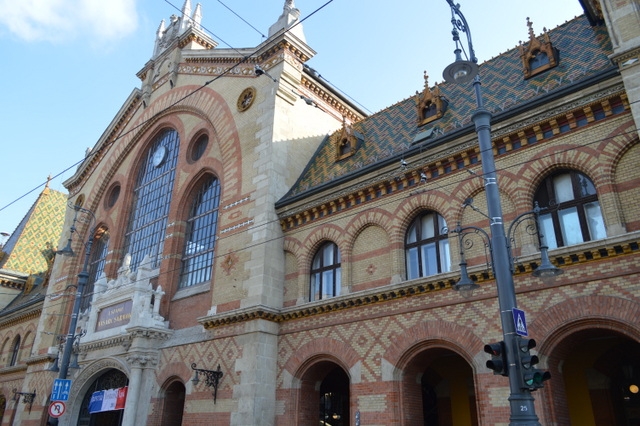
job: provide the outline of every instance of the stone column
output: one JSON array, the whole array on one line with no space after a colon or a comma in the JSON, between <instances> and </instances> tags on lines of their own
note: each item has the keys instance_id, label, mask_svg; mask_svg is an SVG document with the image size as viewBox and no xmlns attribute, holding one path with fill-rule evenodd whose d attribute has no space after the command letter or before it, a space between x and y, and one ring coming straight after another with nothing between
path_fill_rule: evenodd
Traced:
<instances>
[{"instance_id":1,"label":"stone column","mask_svg":"<svg viewBox=\"0 0 640 426\"><path fill-rule=\"evenodd\" d=\"M122 426L134 426L146 424L149 402L148 395L140 391L144 388L143 373L145 369L153 368L158 363L154 356L143 354L133 354L126 357L127 362L130 366L131 373L129 379L128 391L126 400Z\"/></svg>"}]
</instances>

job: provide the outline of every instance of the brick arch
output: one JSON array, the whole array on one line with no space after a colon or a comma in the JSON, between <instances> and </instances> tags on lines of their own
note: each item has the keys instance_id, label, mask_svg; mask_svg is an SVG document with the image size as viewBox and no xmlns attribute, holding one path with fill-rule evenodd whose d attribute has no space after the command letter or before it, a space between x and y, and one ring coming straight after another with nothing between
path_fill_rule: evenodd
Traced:
<instances>
[{"instance_id":1,"label":"brick arch","mask_svg":"<svg viewBox=\"0 0 640 426\"><path fill-rule=\"evenodd\" d=\"M178 220L186 220L189 213L189 210L196 191L207 177L213 177L219 180L220 184L220 200L223 200L223 184L219 177L219 173L209 167L204 167L198 171L195 175L190 176L189 182L185 184L179 199L173 202L178 206L175 216Z\"/></svg>"},{"instance_id":2,"label":"brick arch","mask_svg":"<svg viewBox=\"0 0 640 426\"><path fill-rule=\"evenodd\" d=\"M319 362L328 361L336 364L343 368L350 376L350 371L361 358L354 349L349 345L342 341L330 338L322 337L324 338L317 338L296 349L283 365L283 370L289 372L295 382L299 382L312 367ZM355 379L359 381L359 377Z\"/></svg>"},{"instance_id":3,"label":"brick arch","mask_svg":"<svg viewBox=\"0 0 640 426\"><path fill-rule=\"evenodd\" d=\"M297 239L290 236L285 236L283 243L283 250L292 253L298 260L302 256L302 252L305 248L301 241Z\"/></svg>"},{"instance_id":4,"label":"brick arch","mask_svg":"<svg viewBox=\"0 0 640 426\"><path fill-rule=\"evenodd\" d=\"M640 326L637 320L637 314L640 310L640 303L618 297L597 295L580 297L561 302L546 310L529 324L529 330L541 339L541 343L538 348L539 352L546 355L551 354L562 341L572 334L583 330L597 328L610 330L640 342Z\"/></svg>"},{"instance_id":5,"label":"brick arch","mask_svg":"<svg viewBox=\"0 0 640 426\"><path fill-rule=\"evenodd\" d=\"M301 270L308 270L310 269L313 258L321 244L328 241L334 242L339 249L342 256L344 253L344 239L343 241L344 230L337 226L332 224L330 224L317 228L303 241L302 246L306 248L303 254L300 258L300 266Z\"/></svg>"},{"instance_id":6,"label":"brick arch","mask_svg":"<svg viewBox=\"0 0 640 426\"><path fill-rule=\"evenodd\" d=\"M163 364L162 368L158 374L156 374L156 382L159 387L159 392L163 392L167 385L168 385L176 379L180 381L184 384L188 382L193 375L193 371L183 362L171 362L173 363Z\"/></svg>"},{"instance_id":7,"label":"brick arch","mask_svg":"<svg viewBox=\"0 0 640 426\"><path fill-rule=\"evenodd\" d=\"M391 234L393 225L393 217L391 213L380 208L373 208L368 210L363 214L357 215L345 226L344 243L345 253L351 253L355 241L360 233L367 227L373 225L379 226L381 228L389 235Z\"/></svg>"},{"instance_id":8,"label":"brick arch","mask_svg":"<svg viewBox=\"0 0 640 426\"><path fill-rule=\"evenodd\" d=\"M630 119L628 122L622 124L602 139L596 149L600 154L599 161L605 158L609 161L604 162L604 166L607 174L613 176L618 165L623 156L635 145L639 143L634 121Z\"/></svg>"},{"instance_id":9,"label":"brick arch","mask_svg":"<svg viewBox=\"0 0 640 426\"><path fill-rule=\"evenodd\" d=\"M419 353L432 348L443 348L451 350L460 356L476 369L478 365L475 359L477 354L482 352L484 345L483 341L469 328L451 322L439 321L431 321L421 323L404 331L395 338L382 357L394 367L394 379L398 380L402 371L412 360Z\"/></svg>"},{"instance_id":10,"label":"brick arch","mask_svg":"<svg viewBox=\"0 0 640 426\"><path fill-rule=\"evenodd\" d=\"M194 115L208 124L199 128L209 127L211 131L210 140L220 145L221 164L236 164L236 158L242 154L239 135L232 113L223 97L213 90L199 86L184 86L175 89L160 97L147 107L138 119L133 122L118 139L106 143L113 145L107 149L112 153L99 160L108 162L100 173L99 180L103 184L93 186L89 199L92 204L89 209L97 212L98 205L112 179L129 154L140 145L141 141L146 144L151 143L154 134L164 127L174 127L181 136L181 146L183 142L182 137L187 137L182 121L176 116L185 113ZM226 167L220 177L229 184L226 189L227 195L231 197L240 193L242 184L242 173L238 167ZM128 193L128 182L122 182L122 189ZM82 186L79 184L73 196ZM140 154L145 149L139 149ZM138 159L133 164L138 165Z\"/></svg>"},{"instance_id":11,"label":"brick arch","mask_svg":"<svg viewBox=\"0 0 640 426\"><path fill-rule=\"evenodd\" d=\"M446 218L449 207L451 203L451 197L442 192L433 190L415 196L409 197L402 201L398 207L392 212L392 216L396 218L397 221L390 235L391 240L391 244L404 244L406 230L418 214L423 211L434 211Z\"/></svg>"},{"instance_id":12,"label":"brick arch","mask_svg":"<svg viewBox=\"0 0 640 426\"><path fill-rule=\"evenodd\" d=\"M533 200L536 191L543 180L550 174L556 171L566 169L570 169L578 171L589 177L597 188L611 183L611 175L605 175L599 168L599 163L592 160L599 157L598 151L590 148L582 147L577 147L573 145L564 144L556 146L558 152L554 152L550 155L548 151L542 151L535 156L521 169L520 176L521 181L528 181L530 185L521 186L522 196L524 199ZM574 152L579 152L578 156Z\"/></svg>"}]
</instances>

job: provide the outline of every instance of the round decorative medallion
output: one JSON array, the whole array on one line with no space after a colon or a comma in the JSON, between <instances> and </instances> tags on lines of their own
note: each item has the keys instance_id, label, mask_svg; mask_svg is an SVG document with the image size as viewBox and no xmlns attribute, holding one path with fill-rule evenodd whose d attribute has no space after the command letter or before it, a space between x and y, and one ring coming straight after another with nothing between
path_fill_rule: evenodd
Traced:
<instances>
[{"instance_id":1,"label":"round decorative medallion","mask_svg":"<svg viewBox=\"0 0 640 426\"><path fill-rule=\"evenodd\" d=\"M237 101L237 109L241 112L248 110L252 105L255 99L256 95L256 91L254 87L249 87L244 90L240 95Z\"/></svg>"}]
</instances>

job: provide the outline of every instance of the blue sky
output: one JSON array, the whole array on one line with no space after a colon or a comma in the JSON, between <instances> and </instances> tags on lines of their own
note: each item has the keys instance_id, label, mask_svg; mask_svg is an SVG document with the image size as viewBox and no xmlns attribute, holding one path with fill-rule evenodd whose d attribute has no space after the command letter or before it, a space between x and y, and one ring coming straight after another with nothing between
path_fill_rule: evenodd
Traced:
<instances>
[{"instance_id":1,"label":"blue sky","mask_svg":"<svg viewBox=\"0 0 640 426\"><path fill-rule=\"evenodd\" d=\"M72 176L75 164L83 158L85 150L94 145L133 89L141 86L136 74L151 57L157 28L162 20L180 12L185 0L0 0L0 51L4 65L0 80L0 118L2 126L0 181L0 232L12 233L41 191L49 175L55 176L49 187L66 193L62 182ZM303 18L322 8L303 22L307 42L318 54L307 63L326 79L369 111L376 112L410 96L424 87L423 71L428 71L430 85L442 80L442 70L454 59L449 7L445 0L407 0L396 2L377 0L295 0ZM535 33L540 34L544 27L551 29L583 13L578 0L539 0L534 3L522 0L458 0L470 27L477 57L481 63L528 40L527 16L531 19ZM223 47L239 48L256 46L282 12L284 0L202 0L202 24ZM242 17L250 26L229 10Z\"/></svg>"}]
</instances>

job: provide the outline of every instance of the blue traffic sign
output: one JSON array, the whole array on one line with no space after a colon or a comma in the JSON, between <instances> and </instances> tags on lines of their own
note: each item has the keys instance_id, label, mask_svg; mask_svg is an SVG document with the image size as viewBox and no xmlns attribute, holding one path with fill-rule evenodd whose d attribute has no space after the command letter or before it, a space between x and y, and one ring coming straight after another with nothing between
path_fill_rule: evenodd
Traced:
<instances>
[{"instance_id":1,"label":"blue traffic sign","mask_svg":"<svg viewBox=\"0 0 640 426\"><path fill-rule=\"evenodd\" d=\"M69 397L72 380L68 379L55 379L53 385L51 396L51 401L68 401Z\"/></svg>"},{"instance_id":2,"label":"blue traffic sign","mask_svg":"<svg viewBox=\"0 0 640 426\"><path fill-rule=\"evenodd\" d=\"M514 322L516 333L521 336L528 336L528 334L525 313L521 310L513 307L512 311Z\"/></svg>"}]
</instances>

